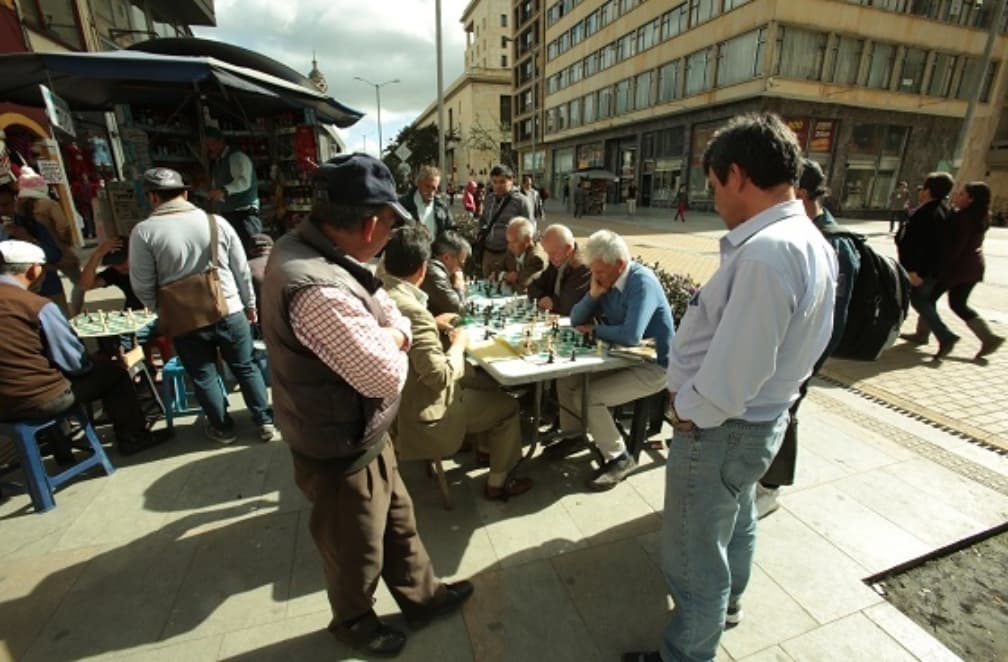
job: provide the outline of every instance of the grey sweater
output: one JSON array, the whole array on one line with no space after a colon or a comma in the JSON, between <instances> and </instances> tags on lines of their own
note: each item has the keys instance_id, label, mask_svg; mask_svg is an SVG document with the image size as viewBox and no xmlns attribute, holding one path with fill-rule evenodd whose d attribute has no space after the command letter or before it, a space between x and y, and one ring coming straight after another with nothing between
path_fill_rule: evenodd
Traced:
<instances>
[{"instance_id":1,"label":"grey sweater","mask_svg":"<svg viewBox=\"0 0 1008 662\"><path fill-rule=\"evenodd\" d=\"M180 198L165 203L155 209L151 217L137 225L131 236L129 247L130 279L135 294L149 309L156 310L158 287L207 270L210 258L210 228L206 213ZM217 265L222 291L226 299L229 313L240 312L244 309L255 309L256 302L249 268L242 244L232 226L223 218L216 216L219 243Z\"/></svg>"}]
</instances>

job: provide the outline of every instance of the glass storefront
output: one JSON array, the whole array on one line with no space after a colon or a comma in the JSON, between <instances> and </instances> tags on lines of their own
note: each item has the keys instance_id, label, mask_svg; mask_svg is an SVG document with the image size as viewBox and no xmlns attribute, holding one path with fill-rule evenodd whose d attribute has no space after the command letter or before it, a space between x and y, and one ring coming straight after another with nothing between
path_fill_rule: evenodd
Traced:
<instances>
[{"instance_id":1,"label":"glass storefront","mask_svg":"<svg viewBox=\"0 0 1008 662\"><path fill-rule=\"evenodd\" d=\"M875 124L855 124L853 129L848 151L847 171L845 180L842 204L845 209L886 209L894 188L909 134L909 127Z\"/></svg>"}]
</instances>

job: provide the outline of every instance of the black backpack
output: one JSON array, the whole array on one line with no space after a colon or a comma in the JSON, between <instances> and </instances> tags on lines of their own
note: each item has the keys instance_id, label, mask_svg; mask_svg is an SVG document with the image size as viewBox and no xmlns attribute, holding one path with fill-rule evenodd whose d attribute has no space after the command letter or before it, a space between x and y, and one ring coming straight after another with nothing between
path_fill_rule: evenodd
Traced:
<instances>
[{"instance_id":1,"label":"black backpack","mask_svg":"<svg viewBox=\"0 0 1008 662\"><path fill-rule=\"evenodd\" d=\"M893 259L879 254L868 245L864 236L852 232L824 230L826 238L845 238L851 240L859 252L861 264L854 281L845 329L831 356L838 358L866 361L874 361L887 349L893 345L906 318L909 306L910 286L908 275L902 266Z\"/></svg>"}]
</instances>

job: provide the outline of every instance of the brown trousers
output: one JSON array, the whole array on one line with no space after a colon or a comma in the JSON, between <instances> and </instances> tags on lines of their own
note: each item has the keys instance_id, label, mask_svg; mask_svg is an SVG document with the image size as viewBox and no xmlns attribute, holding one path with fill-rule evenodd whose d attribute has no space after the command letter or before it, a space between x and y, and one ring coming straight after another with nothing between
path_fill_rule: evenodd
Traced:
<instances>
[{"instance_id":1,"label":"brown trousers","mask_svg":"<svg viewBox=\"0 0 1008 662\"><path fill-rule=\"evenodd\" d=\"M343 622L371 612L379 578L383 578L402 611L413 611L441 598L446 588L434 576L431 562L417 531L412 501L400 477L392 444L387 439L381 454L360 471L347 475L323 462L293 455L296 484L313 504L309 528L322 559L329 601L336 621Z\"/></svg>"}]
</instances>

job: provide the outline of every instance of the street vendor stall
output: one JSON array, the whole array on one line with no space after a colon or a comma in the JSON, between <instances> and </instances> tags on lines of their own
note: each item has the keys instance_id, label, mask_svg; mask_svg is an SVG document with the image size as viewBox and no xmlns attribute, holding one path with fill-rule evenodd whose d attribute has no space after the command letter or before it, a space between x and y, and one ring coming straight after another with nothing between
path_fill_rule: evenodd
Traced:
<instances>
[{"instance_id":1,"label":"street vendor stall","mask_svg":"<svg viewBox=\"0 0 1008 662\"><path fill-rule=\"evenodd\" d=\"M205 130L211 126L222 130L230 144L246 153L254 162L260 183L260 201L271 203L281 229L296 222L310 204L309 174L326 153L320 153L319 125L352 126L362 115L349 109L316 88L255 69L214 58L127 51L104 53L30 53L0 56L0 97L26 105L41 105L40 83L49 86L74 110L116 110L109 132L122 142L124 161L121 181L108 183L104 196L107 208L106 233L124 234L148 213L137 181L147 167L160 165L181 171L197 192L208 190Z\"/></svg>"},{"instance_id":2,"label":"street vendor stall","mask_svg":"<svg viewBox=\"0 0 1008 662\"><path fill-rule=\"evenodd\" d=\"M605 210L605 203L609 186L620 179L614 173L598 168L593 168L570 172L568 181L571 191L575 191L579 186L586 190L586 199L584 213L591 214L602 214Z\"/></svg>"}]
</instances>

